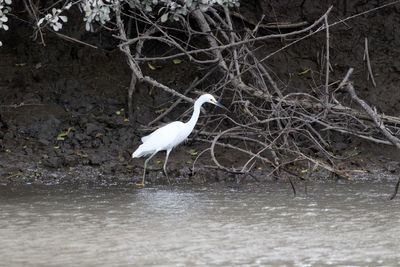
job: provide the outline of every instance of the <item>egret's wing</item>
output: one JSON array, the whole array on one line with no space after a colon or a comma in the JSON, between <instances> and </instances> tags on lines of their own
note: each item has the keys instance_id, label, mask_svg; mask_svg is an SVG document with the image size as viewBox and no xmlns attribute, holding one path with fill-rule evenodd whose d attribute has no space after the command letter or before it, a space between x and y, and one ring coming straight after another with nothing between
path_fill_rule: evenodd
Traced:
<instances>
[{"instance_id":1,"label":"egret's wing","mask_svg":"<svg viewBox=\"0 0 400 267\"><path fill-rule=\"evenodd\" d=\"M158 129L149 135L142 138L143 143L141 146L144 150L149 151L154 151L158 150L159 151L166 150L175 146L177 140L181 134L183 130L183 123L178 121L177 122L173 122L162 127Z\"/></svg>"},{"instance_id":2,"label":"egret's wing","mask_svg":"<svg viewBox=\"0 0 400 267\"><path fill-rule=\"evenodd\" d=\"M152 134L145 136L144 135L141 139L141 142L144 143L151 135Z\"/></svg>"},{"instance_id":3,"label":"egret's wing","mask_svg":"<svg viewBox=\"0 0 400 267\"><path fill-rule=\"evenodd\" d=\"M141 138L141 142L144 143L145 143L147 139L148 141L152 136L154 137L155 135L155 137L159 136L165 131L165 127L169 128L171 127L167 127L169 124L166 125L156 130L150 134L146 136L144 136Z\"/></svg>"},{"instance_id":4,"label":"egret's wing","mask_svg":"<svg viewBox=\"0 0 400 267\"><path fill-rule=\"evenodd\" d=\"M141 139L143 143L138 148L132 155L132 158L134 158L148 155L158 151L169 150L176 146L180 143L187 138L188 132L186 128L184 123L177 121L175 121L164 126L158 129L149 135L146 136Z\"/></svg>"},{"instance_id":5,"label":"egret's wing","mask_svg":"<svg viewBox=\"0 0 400 267\"><path fill-rule=\"evenodd\" d=\"M178 129L178 127L176 127L176 125L182 123L178 121L176 121L171 123L170 123L163 126L156 130L150 134L141 138L141 142L144 143L152 137L157 137L155 138L162 136L163 134L174 133L176 129Z\"/></svg>"}]
</instances>

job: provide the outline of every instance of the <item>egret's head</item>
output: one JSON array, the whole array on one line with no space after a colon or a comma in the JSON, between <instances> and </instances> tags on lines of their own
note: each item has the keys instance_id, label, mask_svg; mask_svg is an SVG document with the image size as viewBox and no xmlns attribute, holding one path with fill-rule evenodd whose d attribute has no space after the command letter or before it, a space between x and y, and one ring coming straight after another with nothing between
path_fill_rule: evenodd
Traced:
<instances>
[{"instance_id":1,"label":"egret's head","mask_svg":"<svg viewBox=\"0 0 400 267\"><path fill-rule=\"evenodd\" d=\"M218 104L218 102L213 95L209 94L205 94L200 97L204 98L205 102L206 102L216 105L217 102Z\"/></svg>"},{"instance_id":2,"label":"egret's head","mask_svg":"<svg viewBox=\"0 0 400 267\"><path fill-rule=\"evenodd\" d=\"M213 95L209 94L205 94L200 97L203 98L203 101L209 103L213 104L219 107L226 109L223 105L218 102Z\"/></svg>"}]
</instances>

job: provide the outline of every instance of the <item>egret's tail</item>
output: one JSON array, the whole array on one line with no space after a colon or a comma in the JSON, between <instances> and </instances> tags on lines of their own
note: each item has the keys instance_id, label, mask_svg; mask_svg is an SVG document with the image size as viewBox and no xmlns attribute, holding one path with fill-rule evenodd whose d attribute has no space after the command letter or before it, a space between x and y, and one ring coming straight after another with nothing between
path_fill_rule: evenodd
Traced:
<instances>
[{"instance_id":1,"label":"egret's tail","mask_svg":"<svg viewBox=\"0 0 400 267\"><path fill-rule=\"evenodd\" d=\"M138 147L132 154L132 158L139 158L143 156L145 154L143 150L142 145Z\"/></svg>"}]
</instances>

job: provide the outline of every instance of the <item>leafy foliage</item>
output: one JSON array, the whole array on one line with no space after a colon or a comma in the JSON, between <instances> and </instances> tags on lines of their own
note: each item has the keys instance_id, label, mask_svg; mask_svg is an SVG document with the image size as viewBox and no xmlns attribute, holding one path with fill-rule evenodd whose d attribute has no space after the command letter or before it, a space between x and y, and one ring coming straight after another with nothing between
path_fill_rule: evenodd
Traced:
<instances>
[{"instance_id":1,"label":"leafy foliage","mask_svg":"<svg viewBox=\"0 0 400 267\"><path fill-rule=\"evenodd\" d=\"M5 24L8 20L7 14L11 11L11 9L10 5L12 4L12 0L0 0L0 29L2 29L6 31L9 29L8 25ZM2 42L0 40L0 46L2 46Z\"/></svg>"},{"instance_id":2,"label":"leafy foliage","mask_svg":"<svg viewBox=\"0 0 400 267\"><path fill-rule=\"evenodd\" d=\"M195 9L200 8L204 13L210 6L217 5L225 5L231 7L235 6L239 6L239 0L188 0L182 1L160 0L144 0L140 1L136 0L128 0L127 2L134 8L139 8L147 12L152 12L155 8L160 7L165 12L161 18L161 22L166 22L170 18L175 20L179 20L181 16L185 16L191 11Z\"/></svg>"},{"instance_id":3,"label":"leafy foliage","mask_svg":"<svg viewBox=\"0 0 400 267\"><path fill-rule=\"evenodd\" d=\"M61 23L64 22L64 23L68 21L68 19L66 16L62 15L61 14L64 8L65 11L71 7L71 5L70 3L62 9L60 9L52 8L52 12L48 14L46 14L46 16L42 18L38 21L37 25L40 26L46 21L53 29L53 30L58 31L62 28L63 24Z\"/></svg>"},{"instance_id":4,"label":"leafy foliage","mask_svg":"<svg viewBox=\"0 0 400 267\"><path fill-rule=\"evenodd\" d=\"M81 10L83 10L85 14L84 19L86 23L86 30L89 31L93 31L93 22L97 22L103 25L110 21L110 13L111 13L114 6L114 5L118 4L118 1L110 0L85 0L87 1L82 1L80 4Z\"/></svg>"},{"instance_id":5,"label":"leafy foliage","mask_svg":"<svg viewBox=\"0 0 400 267\"><path fill-rule=\"evenodd\" d=\"M211 6L216 5L232 7L239 6L239 0L184 0L180 1L166 0L81 0L75 1L70 0L63 2L62 7L56 7L57 3L48 3L49 7L43 7L46 9L52 7L50 12L38 16L41 18L37 21L37 26L40 28L48 26L55 31L61 30L64 24L68 22L68 18L64 11L69 10L72 6L76 6L83 14L83 19L87 31L94 31L95 25L105 25L112 20L116 5L119 5L133 9L138 9L145 13L158 17L161 13L160 22L163 23L169 20L180 20L190 12L196 9L201 9L204 13ZM7 14L11 11L12 0L0 0L0 29L7 30L10 28L5 24L8 20ZM0 46L2 45L0 40Z\"/></svg>"}]
</instances>

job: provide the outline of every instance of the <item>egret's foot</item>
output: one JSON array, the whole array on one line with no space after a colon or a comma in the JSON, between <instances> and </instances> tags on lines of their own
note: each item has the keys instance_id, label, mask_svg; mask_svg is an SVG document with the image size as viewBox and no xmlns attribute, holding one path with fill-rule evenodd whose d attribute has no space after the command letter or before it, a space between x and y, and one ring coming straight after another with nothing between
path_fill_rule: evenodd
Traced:
<instances>
[{"instance_id":1,"label":"egret's foot","mask_svg":"<svg viewBox=\"0 0 400 267\"><path fill-rule=\"evenodd\" d=\"M139 182L141 183L137 183L136 182L135 187L140 188L144 188L145 186L144 182Z\"/></svg>"}]
</instances>

